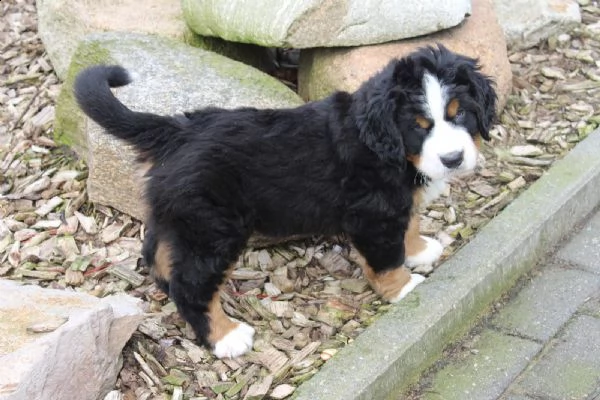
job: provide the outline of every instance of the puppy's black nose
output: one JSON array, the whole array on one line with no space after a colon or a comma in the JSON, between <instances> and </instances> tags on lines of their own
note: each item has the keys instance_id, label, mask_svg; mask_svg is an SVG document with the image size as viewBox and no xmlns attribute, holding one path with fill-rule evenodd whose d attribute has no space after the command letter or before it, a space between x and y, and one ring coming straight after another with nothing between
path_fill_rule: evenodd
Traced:
<instances>
[{"instance_id":1,"label":"puppy's black nose","mask_svg":"<svg viewBox=\"0 0 600 400\"><path fill-rule=\"evenodd\" d=\"M456 151L444 154L445 155L440 155L440 159L443 165L451 170L460 166L463 160L464 153L461 149L461 151Z\"/></svg>"}]
</instances>

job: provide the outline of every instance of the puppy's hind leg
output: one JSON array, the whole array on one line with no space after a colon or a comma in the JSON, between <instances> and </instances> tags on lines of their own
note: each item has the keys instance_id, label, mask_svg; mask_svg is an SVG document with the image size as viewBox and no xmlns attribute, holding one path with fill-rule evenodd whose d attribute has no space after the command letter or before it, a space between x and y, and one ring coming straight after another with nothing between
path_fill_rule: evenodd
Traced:
<instances>
[{"instance_id":1,"label":"puppy's hind leg","mask_svg":"<svg viewBox=\"0 0 600 400\"><path fill-rule=\"evenodd\" d=\"M169 295L177 306L179 312L182 316L193 328L199 341L203 344L213 349L214 354L220 358L228 357L233 358L248 352L252 347L254 331L252 327L242 322L234 321L225 314L221 306L220 291L227 277L227 273L237 256L232 253L231 257L213 253L205 248L198 249L198 243L192 244L188 243L184 246L172 246L168 252L173 262L169 284ZM157 260L159 254L157 250Z\"/></svg>"},{"instance_id":2,"label":"puppy's hind leg","mask_svg":"<svg viewBox=\"0 0 600 400\"><path fill-rule=\"evenodd\" d=\"M170 252L170 245L164 241L159 240L154 230L151 222L148 222L146 228L146 232L143 245L142 255L147 266L150 268L152 277L157 285L165 294L169 295L169 283L171 276L172 264Z\"/></svg>"}]
</instances>

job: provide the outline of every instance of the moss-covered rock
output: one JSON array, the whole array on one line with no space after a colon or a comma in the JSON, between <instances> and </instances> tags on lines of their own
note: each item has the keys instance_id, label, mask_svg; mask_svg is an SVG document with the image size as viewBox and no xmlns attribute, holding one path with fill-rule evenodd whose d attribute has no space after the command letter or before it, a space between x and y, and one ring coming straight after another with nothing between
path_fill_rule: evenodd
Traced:
<instances>
[{"instance_id":1,"label":"moss-covered rock","mask_svg":"<svg viewBox=\"0 0 600 400\"><path fill-rule=\"evenodd\" d=\"M180 0L146 0L143 4L143 13L141 9L140 2L135 0L114 0L92 1L68 0L36 0L36 5L38 17L38 30L56 72L61 79L65 79L69 68L71 58L77 47L79 41L88 34L96 32L121 31L155 34L161 36L182 40L185 27L180 5Z\"/></svg>"},{"instance_id":2,"label":"moss-covered rock","mask_svg":"<svg viewBox=\"0 0 600 400\"><path fill-rule=\"evenodd\" d=\"M231 41L256 44L269 47L282 47L305 48L339 46L354 46L378 43L424 35L458 25L471 10L471 0L406 0L402 1L384 0L345 1L339 0L318 1L314 0L262 0L258 2L242 0L182 0L183 15L190 28L201 35L218 37Z\"/></svg>"},{"instance_id":3,"label":"moss-covered rock","mask_svg":"<svg viewBox=\"0 0 600 400\"><path fill-rule=\"evenodd\" d=\"M88 194L91 200L112 206L137 218L143 219L143 208L140 200L141 182L133 150L117 139L104 133L102 129L82 114L75 101L72 92L72 85L77 73L86 67L97 64L118 64L124 66L136 77L133 83L115 91L117 97L133 110L167 115L208 106L231 108L250 106L261 108L293 107L302 104L302 100L291 90L274 78L246 65L211 52L191 47L181 42L149 35L118 33L101 33L88 36L80 44L75 53L59 98L56 110L55 138L58 142L70 145L89 165Z\"/></svg>"}]
</instances>

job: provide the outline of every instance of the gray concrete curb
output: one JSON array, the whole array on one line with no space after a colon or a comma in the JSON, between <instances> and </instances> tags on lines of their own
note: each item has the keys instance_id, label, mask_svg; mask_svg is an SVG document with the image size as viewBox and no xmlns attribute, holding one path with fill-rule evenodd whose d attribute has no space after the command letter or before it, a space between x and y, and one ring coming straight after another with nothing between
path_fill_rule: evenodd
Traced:
<instances>
[{"instance_id":1,"label":"gray concrete curb","mask_svg":"<svg viewBox=\"0 0 600 400\"><path fill-rule=\"evenodd\" d=\"M466 332L474 321L502 294L508 290L522 274L527 271L564 236L600 203L600 128L581 142L563 159L557 162L550 170L481 230L471 242L438 268L434 275L362 333L356 340L341 351L312 378L299 387L294 396L295 400L366 400L397 399L402 390L414 381L441 353L443 347Z\"/></svg>"}]
</instances>

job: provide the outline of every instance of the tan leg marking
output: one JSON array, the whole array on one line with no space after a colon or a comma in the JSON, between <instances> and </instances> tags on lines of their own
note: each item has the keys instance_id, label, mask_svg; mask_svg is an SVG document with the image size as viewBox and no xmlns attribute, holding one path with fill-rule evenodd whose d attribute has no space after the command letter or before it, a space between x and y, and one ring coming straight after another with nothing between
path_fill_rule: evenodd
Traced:
<instances>
[{"instance_id":1,"label":"tan leg marking","mask_svg":"<svg viewBox=\"0 0 600 400\"><path fill-rule=\"evenodd\" d=\"M447 116L452 119L455 118L458 112L460 105L459 100L455 98L448 103L447 108Z\"/></svg>"},{"instance_id":2,"label":"tan leg marking","mask_svg":"<svg viewBox=\"0 0 600 400\"><path fill-rule=\"evenodd\" d=\"M473 137L473 141L477 149L480 150L482 145L482 138L480 134L478 133Z\"/></svg>"},{"instance_id":3,"label":"tan leg marking","mask_svg":"<svg viewBox=\"0 0 600 400\"><path fill-rule=\"evenodd\" d=\"M161 279L165 281L169 282L171 278L172 267L171 250L170 246L166 243L162 241L159 241L156 249L154 263L152 271L155 278Z\"/></svg>"},{"instance_id":4,"label":"tan leg marking","mask_svg":"<svg viewBox=\"0 0 600 400\"><path fill-rule=\"evenodd\" d=\"M420 235L420 216L419 214L421 201L422 189L418 188L413 195L413 206L411 211L411 215L408 227L404 237L405 253L406 256L413 256L421 252L427 248L427 243Z\"/></svg>"},{"instance_id":5,"label":"tan leg marking","mask_svg":"<svg viewBox=\"0 0 600 400\"><path fill-rule=\"evenodd\" d=\"M208 336L210 343L214 344L221 340L226 335L237 327L239 323L232 321L224 312L222 308L220 294L222 287L221 285L218 291L214 293L211 301L209 304L208 313L210 320L209 324L210 326L210 332Z\"/></svg>"},{"instance_id":6,"label":"tan leg marking","mask_svg":"<svg viewBox=\"0 0 600 400\"><path fill-rule=\"evenodd\" d=\"M404 238L405 252L406 256L413 256L422 252L427 248L427 243L421 236L419 231L420 225L420 219L419 214L413 212L410 220L409 225Z\"/></svg>"},{"instance_id":7,"label":"tan leg marking","mask_svg":"<svg viewBox=\"0 0 600 400\"><path fill-rule=\"evenodd\" d=\"M386 300L390 300L396 298L402 289L411 279L411 275L410 270L403 266L390 270L379 273L375 272L368 264L365 258L357 252L355 260L361 267L365 276L374 290Z\"/></svg>"}]
</instances>

